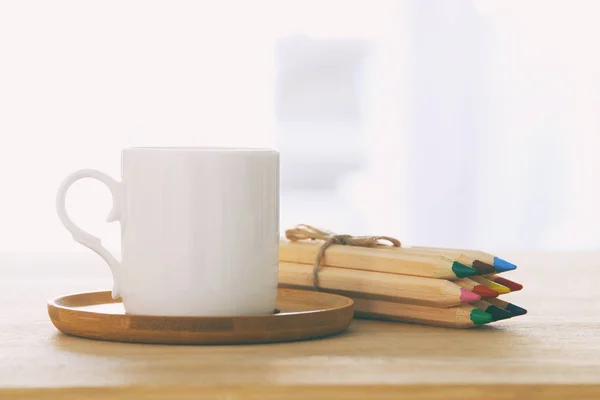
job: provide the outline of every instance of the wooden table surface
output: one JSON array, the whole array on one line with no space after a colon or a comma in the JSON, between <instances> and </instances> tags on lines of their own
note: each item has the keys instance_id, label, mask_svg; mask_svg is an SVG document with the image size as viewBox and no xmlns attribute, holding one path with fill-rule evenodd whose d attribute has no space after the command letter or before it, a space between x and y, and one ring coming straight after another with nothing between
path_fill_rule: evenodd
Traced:
<instances>
[{"instance_id":1,"label":"wooden table surface","mask_svg":"<svg viewBox=\"0 0 600 400\"><path fill-rule=\"evenodd\" d=\"M0 256L0 297L3 307L0 317L0 398L46 398L67 399L120 398L209 397L273 399L280 398L397 398L400 392L412 399L448 398L453 399L505 399L542 394L550 399L600 398L600 253L502 254L519 265L519 269L506 275L525 284L524 291L509 295L509 300L529 309L528 315L479 329L457 330L384 322L356 320L344 334L320 340L280 344L210 347L141 345L94 341L64 335L53 327L46 314L46 300L67 293L111 288L109 269L93 254L4 254Z\"/></svg>"}]
</instances>

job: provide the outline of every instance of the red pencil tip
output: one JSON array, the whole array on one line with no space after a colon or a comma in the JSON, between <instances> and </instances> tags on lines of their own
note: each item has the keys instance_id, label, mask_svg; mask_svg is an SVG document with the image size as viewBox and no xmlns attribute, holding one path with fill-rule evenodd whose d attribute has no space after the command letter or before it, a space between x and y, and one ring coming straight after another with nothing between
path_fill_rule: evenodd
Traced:
<instances>
[{"instance_id":1,"label":"red pencil tip","mask_svg":"<svg viewBox=\"0 0 600 400\"><path fill-rule=\"evenodd\" d=\"M518 291L523 289L523 285L505 278L499 277L495 277L494 281L499 284L503 285L507 287L512 291Z\"/></svg>"},{"instance_id":2,"label":"red pencil tip","mask_svg":"<svg viewBox=\"0 0 600 400\"><path fill-rule=\"evenodd\" d=\"M496 297L500 296L498 292L483 285L476 285L471 291L481 296L483 298Z\"/></svg>"}]
</instances>

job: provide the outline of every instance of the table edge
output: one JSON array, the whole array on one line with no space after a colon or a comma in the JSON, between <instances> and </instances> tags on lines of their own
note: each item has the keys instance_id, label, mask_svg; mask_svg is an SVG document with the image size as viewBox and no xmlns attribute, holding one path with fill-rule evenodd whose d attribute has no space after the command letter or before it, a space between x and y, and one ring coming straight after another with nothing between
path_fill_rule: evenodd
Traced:
<instances>
[{"instance_id":1,"label":"table edge","mask_svg":"<svg viewBox=\"0 0 600 400\"><path fill-rule=\"evenodd\" d=\"M148 399L168 398L177 399L196 399L199 395L203 398L253 399L303 399L316 396L331 399L341 398L346 399L362 399L367 398L371 400L397 398L401 395L409 395L420 400L426 400L452 397L464 400L496 400L504 400L513 399L517 396L527 396L531 398L543 397L545 399L600 399L600 383L555 383L487 384L416 384L334 385L330 384L288 385L283 384L269 385L196 386L155 386L87 387L53 388L34 387L28 388L0 388L0 397L7 396L12 399L56 399L67 400L84 398L89 399L121 399L125 398Z\"/></svg>"}]
</instances>

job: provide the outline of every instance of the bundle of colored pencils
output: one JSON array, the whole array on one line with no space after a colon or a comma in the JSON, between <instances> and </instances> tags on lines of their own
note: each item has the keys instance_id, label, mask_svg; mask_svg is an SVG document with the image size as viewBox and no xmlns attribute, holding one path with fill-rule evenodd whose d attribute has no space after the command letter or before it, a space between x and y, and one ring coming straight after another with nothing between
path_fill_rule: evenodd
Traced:
<instances>
[{"instance_id":1,"label":"bundle of colored pencils","mask_svg":"<svg viewBox=\"0 0 600 400\"><path fill-rule=\"evenodd\" d=\"M314 266L324 241L318 240L308 240L296 241L282 240L280 244L279 267L279 286L310 289L318 282L318 290L345 295L355 300L355 317L389 320L457 328L473 327L525 314L526 310L516 305L497 299L499 295L521 290L522 285L498 275L516 269L516 265L497 257L480 251L421 247L393 247L389 246L361 247L332 244L322 254L316 276Z\"/></svg>"}]
</instances>

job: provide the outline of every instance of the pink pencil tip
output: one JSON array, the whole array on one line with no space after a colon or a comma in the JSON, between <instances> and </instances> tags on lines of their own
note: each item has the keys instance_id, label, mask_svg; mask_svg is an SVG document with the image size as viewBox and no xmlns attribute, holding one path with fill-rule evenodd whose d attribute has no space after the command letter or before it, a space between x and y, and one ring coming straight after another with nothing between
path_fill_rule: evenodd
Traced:
<instances>
[{"instance_id":1,"label":"pink pencil tip","mask_svg":"<svg viewBox=\"0 0 600 400\"><path fill-rule=\"evenodd\" d=\"M461 288L461 301L464 302L472 302L476 301L481 300L481 296L468 290L464 288Z\"/></svg>"}]
</instances>

